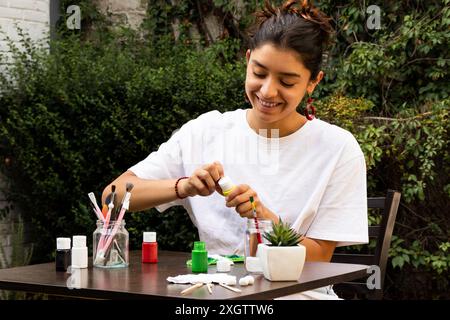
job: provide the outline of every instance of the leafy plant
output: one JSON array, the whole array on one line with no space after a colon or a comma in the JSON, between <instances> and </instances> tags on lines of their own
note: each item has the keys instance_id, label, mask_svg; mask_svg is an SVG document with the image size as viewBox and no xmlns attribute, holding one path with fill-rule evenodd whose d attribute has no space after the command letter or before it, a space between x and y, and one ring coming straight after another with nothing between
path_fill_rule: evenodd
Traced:
<instances>
[{"instance_id":1,"label":"leafy plant","mask_svg":"<svg viewBox=\"0 0 450 320\"><path fill-rule=\"evenodd\" d=\"M267 240L274 246L295 246L299 244L302 240L300 234L293 229L291 227L289 223L285 222L280 218L278 222L273 224L273 229L270 231L266 231L262 236Z\"/></svg>"},{"instance_id":2,"label":"leafy plant","mask_svg":"<svg viewBox=\"0 0 450 320\"><path fill-rule=\"evenodd\" d=\"M11 202L20 206L31 221L36 242L34 262L43 262L53 259L53 242L58 235L91 234L95 228L95 217L90 209L87 193L93 191L98 197L106 185L133 164L143 159L169 138L173 131L191 119L213 109L224 111L245 107L243 83L245 74L242 63L229 63L223 60L221 50L232 51L233 43L225 41L221 42L219 51L215 45L199 52L194 46L174 45L166 38L151 46L146 40L138 41L132 36L113 33L100 42L82 40L76 35L51 42L51 53L34 46L28 37L22 38L26 51L20 51L12 41L7 39L15 63L4 65L0 77L0 169L9 182L6 194ZM127 216L127 227L130 231L131 242L137 249L142 240L142 230L158 231L161 248L186 251L198 235L186 212L179 208L173 208L161 215L154 209L145 214Z\"/></svg>"}]
</instances>

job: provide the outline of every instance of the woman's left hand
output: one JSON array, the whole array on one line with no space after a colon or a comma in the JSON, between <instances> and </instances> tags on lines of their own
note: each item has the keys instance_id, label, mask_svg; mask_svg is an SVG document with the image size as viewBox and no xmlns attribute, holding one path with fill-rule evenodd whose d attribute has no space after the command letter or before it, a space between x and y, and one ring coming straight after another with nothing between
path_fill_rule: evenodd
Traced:
<instances>
[{"instance_id":1,"label":"woman's left hand","mask_svg":"<svg viewBox=\"0 0 450 320\"><path fill-rule=\"evenodd\" d=\"M253 210L252 205L250 201L250 197L253 197L254 203L256 207L257 217L260 218L264 218L273 219L271 215L276 216L268 210L261 202L256 192L249 186L245 184L241 184L236 186L229 195L225 198L227 207L235 207L236 212L242 217L253 218Z\"/></svg>"}]
</instances>

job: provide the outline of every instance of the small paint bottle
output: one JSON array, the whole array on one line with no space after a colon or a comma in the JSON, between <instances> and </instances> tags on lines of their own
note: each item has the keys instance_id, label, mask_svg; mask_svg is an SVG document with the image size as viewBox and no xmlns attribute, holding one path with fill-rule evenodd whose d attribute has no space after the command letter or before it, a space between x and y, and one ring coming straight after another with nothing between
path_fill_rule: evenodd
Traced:
<instances>
[{"instance_id":1,"label":"small paint bottle","mask_svg":"<svg viewBox=\"0 0 450 320\"><path fill-rule=\"evenodd\" d=\"M194 242L194 247L192 251L192 272L199 273L207 273L208 269L208 258L206 249L205 242L201 241L198 241Z\"/></svg>"},{"instance_id":2,"label":"small paint bottle","mask_svg":"<svg viewBox=\"0 0 450 320\"><path fill-rule=\"evenodd\" d=\"M71 249L70 251L71 239L69 238L57 238L56 243L55 263L56 271L67 271L68 268L71 264Z\"/></svg>"},{"instance_id":3,"label":"small paint bottle","mask_svg":"<svg viewBox=\"0 0 450 320\"><path fill-rule=\"evenodd\" d=\"M231 193L235 186L233 182L228 176L223 176L218 182L218 183L222 190L223 195L226 196Z\"/></svg>"},{"instance_id":4,"label":"small paint bottle","mask_svg":"<svg viewBox=\"0 0 450 320\"><path fill-rule=\"evenodd\" d=\"M158 246L156 240L156 232L145 232L143 233L142 254L142 263L157 263L158 261Z\"/></svg>"},{"instance_id":5,"label":"small paint bottle","mask_svg":"<svg viewBox=\"0 0 450 320\"><path fill-rule=\"evenodd\" d=\"M86 244L86 236L83 236L79 235L77 236L73 236L72 242L73 246L72 245L71 260L71 266L75 268L87 268L88 266L88 252Z\"/></svg>"}]
</instances>

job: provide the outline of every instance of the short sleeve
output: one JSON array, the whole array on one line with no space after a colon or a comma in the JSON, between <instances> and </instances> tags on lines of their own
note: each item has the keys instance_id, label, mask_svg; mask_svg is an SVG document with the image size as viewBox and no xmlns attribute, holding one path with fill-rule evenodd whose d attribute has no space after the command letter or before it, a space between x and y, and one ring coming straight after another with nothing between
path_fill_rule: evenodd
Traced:
<instances>
[{"instance_id":1,"label":"short sleeve","mask_svg":"<svg viewBox=\"0 0 450 320\"><path fill-rule=\"evenodd\" d=\"M162 144L160 146L157 151L155 151L150 154L146 158L135 165L128 169L141 179L156 180L176 179L185 175L182 159L182 148L183 142L189 135L190 130L188 122L172 135L170 139ZM184 200L178 198L178 200L160 205L155 208L159 211L162 212L171 207L177 205L184 205Z\"/></svg>"},{"instance_id":2,"label":"short sleeve","mask_svg":"<svg viewBox=\"0 0 450 320\"><path fill-rule=\"evenodd\" d=\"M338 246L342 246L358 244L368 243L367 191L366 174L366 165L364 156L355 139L351 148L352 152L345 152L337 166L331 176L319 205L317 213L305 236L316 239L336 241Z\"/></svg>"}]
</instances>

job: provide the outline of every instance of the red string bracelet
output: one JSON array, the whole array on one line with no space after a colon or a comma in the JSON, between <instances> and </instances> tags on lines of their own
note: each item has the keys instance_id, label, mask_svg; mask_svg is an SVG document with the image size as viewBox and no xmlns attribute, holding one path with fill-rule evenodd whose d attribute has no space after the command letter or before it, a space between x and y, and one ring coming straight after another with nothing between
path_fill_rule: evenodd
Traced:
<instances>
[{"instance_id":1,"label":"red string bracelet","mask_svg":"<svg viewBox=\"0 0 450 320\"><path fill-rule=\"evenodd\" d=\"M178 199L183 199L187 197L182 197L179 195L178 188L178 184L180 180L184 179L188 179L190 177L182 177L178 178L175 184L175 192Z\"/></svg>"}]
</instances>

